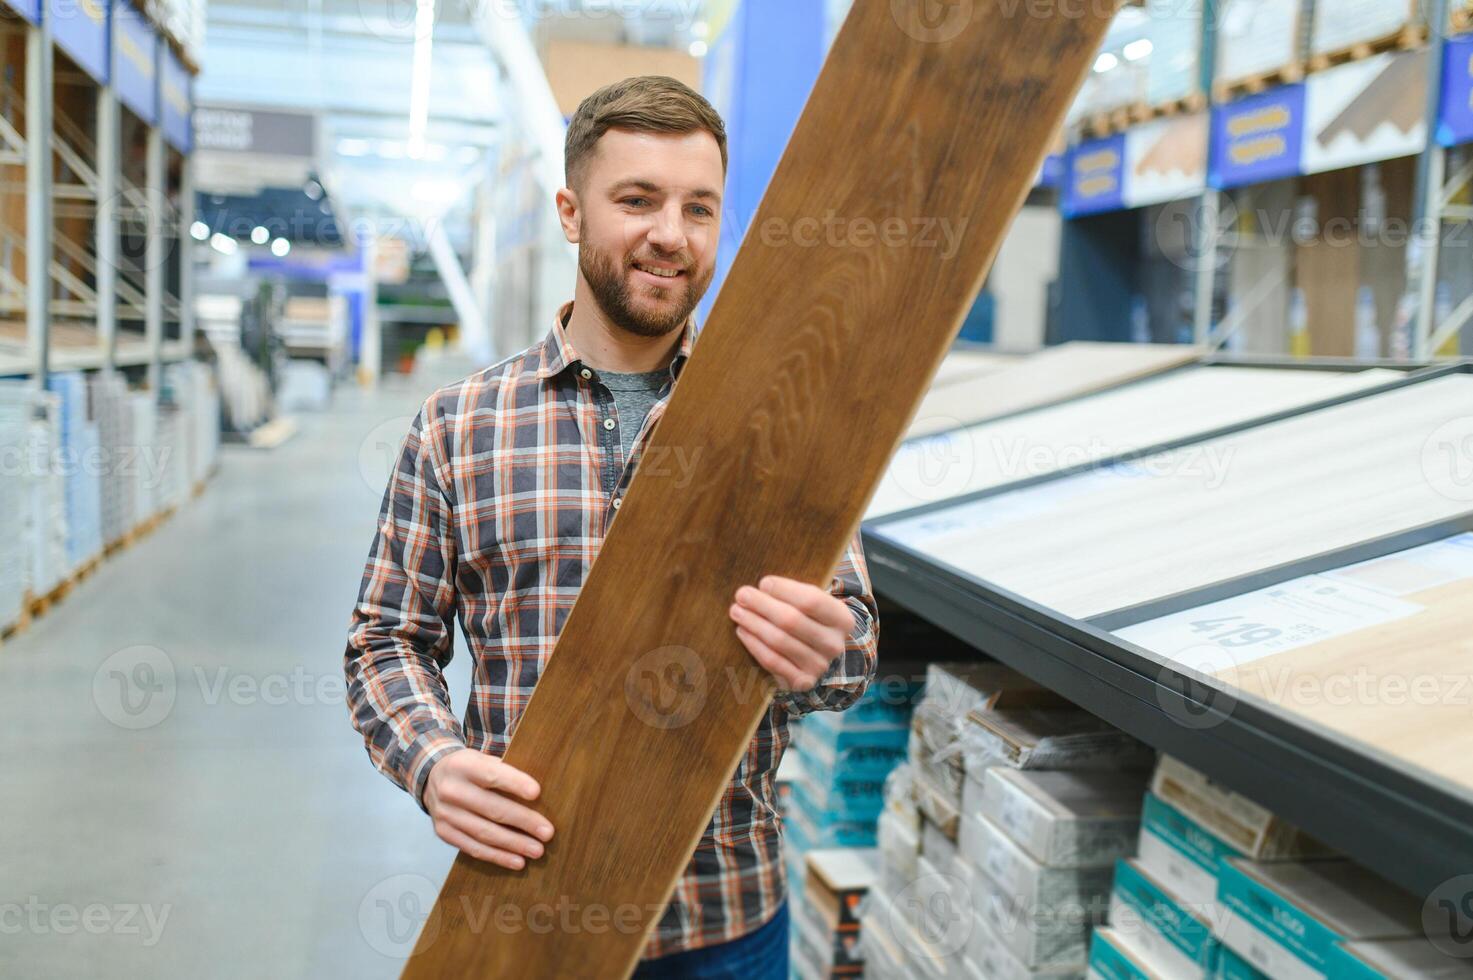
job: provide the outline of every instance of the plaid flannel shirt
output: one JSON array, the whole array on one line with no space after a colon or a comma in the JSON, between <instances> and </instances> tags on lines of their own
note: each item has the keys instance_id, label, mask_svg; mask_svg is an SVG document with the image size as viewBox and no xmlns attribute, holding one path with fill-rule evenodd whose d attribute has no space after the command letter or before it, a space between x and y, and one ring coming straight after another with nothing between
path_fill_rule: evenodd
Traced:
<instances>
[{"instance_id":1,"label":"plaid flannel shirt","mask_svg":"<svg viewBox=\"0 0 1473 980\"><path fill-rule=\"evenodd\" d=\"M570 302L542 343L431 395L409 429L388 484L350 627L345 657L349 709L375 766L421 802L432 764L461 746L503 755L611 523L698 334L694 322L687 323L665 387L637 437L627 467L621 455L614 398L571 346L564 332ZM855 624L844 651L812 691L779 693L758 728L644 953L647 958L732 940L759 928L777 912L787 892L773 779L788 739L788 718L815 710L842 710L860 697L874 673L879 620L857 534L836 569L831 590L851 608ZM473 687L463 725L453 715L442 669L450 659L457 616L473 661Z\"/></svg>"}]
</instances>

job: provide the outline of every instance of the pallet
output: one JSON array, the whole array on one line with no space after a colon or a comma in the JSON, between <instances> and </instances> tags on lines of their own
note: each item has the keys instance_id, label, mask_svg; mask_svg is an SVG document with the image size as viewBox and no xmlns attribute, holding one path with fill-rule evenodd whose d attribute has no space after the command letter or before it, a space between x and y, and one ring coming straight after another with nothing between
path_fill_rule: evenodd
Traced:
<instances>
[{"instance_id":1,"label":"pallet","mask_svg":"<svg viewBox=\"0 0 1473 980\"><path fill-rule=\"evenodd\" d=\"M1303 80L1305 73L1305 65L1301 62L1294 62L1266 72L1254 74L1235 79L1214 82L1212 99L1216 103L1229 102L1241 97L1260 93L1274 87L1296 83Z\"/></svg>"},{"instance_id":2,"label":"pallet","mask_svg":"<svg viewBox=\"0 0 1473 980\"><path fill-rule=\"evenodd\" d=\"M1087 118L1081 127L1081 132L1088 137L1104 137L1156 119L1196 113L1206 108L1207 100L1205 93L1197 92L1180 98L1157 104L1139 102L1104 113L1097 113Z\"/></svg>"},{"instance_id":3,"label":"pallet","mask_svg":"<svg viewBox=\"0 0 1473 980\"><path fill-rule=\"evenodd\" d=\"M39 618L47 614L68 595L76 581L75 574L60 582L44 595L40 596L30 596L27 603L29 612L32 618Z\"/></svg>"},{"instance_id":4,"label":"pallet","mask_svg":"<svg viewBox=\"0 0 1473 980\"><path fill-rule=\"evenodd\" d=\"M21 613L15 621L0 628L0 645L19 637L30 627L32 616L23 603Z\"/></svg>"},{"instance_id":5,"label":"pallet","mask_svg":"<svg viewBox=\"0 0 1473 980\"><path fill-rule=\"evenodd\" d=\"M1338 49L1311 55L1308 62L1310 71L1318 72L1341 64L1364 60L1383 52L1410 50L1425 45L1429 31L1425 24L1407 24L1398 30L1382 37L1360 42Z\"/></svg>"}]
</instances>

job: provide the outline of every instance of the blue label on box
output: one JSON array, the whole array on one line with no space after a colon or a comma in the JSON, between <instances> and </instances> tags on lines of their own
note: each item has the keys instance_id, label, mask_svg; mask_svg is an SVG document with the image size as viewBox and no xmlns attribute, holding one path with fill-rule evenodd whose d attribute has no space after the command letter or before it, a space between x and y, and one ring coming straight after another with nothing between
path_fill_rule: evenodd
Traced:
<instances>
[{"instance_id":1,"label":"blue label on box","mask_svg":"<svg viewBox=\"0 0 1473 980\"><path fill-rule=\"evenodd\" d=\"M1270 181L1296 175L1300 172L1304 124L1305 88L1301 83L1278 88L1214 107L1212 115L1209 178L1210 186L1220 189Z\"/></svg>"},{"instance_id":2,"label":"blue label on box","mask_svg":"<svg viewBox=\"0 0 1473 980\"><path fill-rule=\"evenodd\" d=\"M1247 923L1321 973L1326 972L1329 953L1339 939L1332 931L1241 870L1233 860L1224 860L1219 869L1219 900Z\"/></svg>"},{"instance_id":3,"label":"blue label on box","mask_svg":"<svg viewBox=\"0 0 1473 980\"><path fill-rule=\"evenodd\" d=\"M1179 904L1177 900L1126 860L1119 860L1116 865L1114 888L1117 894L1172 945L1208 973L1214 968L1219 944L1211 933L1209 926Z\"/></svg>"},{"instance_id":4,"label":"blue label on box","mask_svg":"<svg viewBox=\"0 0 1473 980\"><path fill-rule=\"evenodd\" d=\"M1126 147L1124 133L1101 139L1085 141L1071 148L1066 155L1063 209L1066 216L1077 216L1121 209L1124 205L1124 182Z\"/></svg>"},{"instance_id":5,"label":"blue label on box","mask_svg":"<svg viewBox=\"0 0 1473 980\"><path fill-rule=\"evenodd\" d=\"M105 0L47 0L46 13L51 34L56 44L92 78L105 85L109 82L108 45L108 12Z\"/></svg>"},{"instance_id":6,"label":"blue label on box","mask_svg":"<svg viewBox=\"0 0 1473 980\"><path fill-rule=\"evenodd\" d=\"M820 807L804 785L798 784L793 787L792 807L788 814L789 818L802 824L807 843L814 847L873 847L877 845L877 825L878 811L870 818L853 817Z\"/></svg>"},{"instance_id":7,"label":"blue label on box","mask_svg":"<svg viewBox=\"0 0 1473 980\"><path fill-rule=\"evenodd\" d=\"M1089 966L1091 974L1097 974L1105 980L1153 980L1150 976L1143 971L1128 954L1114 945L1111 934L1097 930L1093 932L1090 944Z\"/></svg>"},{"instance_id":8,"label":"blue label on box","mask_svg":"<svg viewBox=\"0 0 1473 980\"><path fill-rule=\"evenodd\" d=\"M1221 859L1240 855L1239 851L1209 832L1154 794L1148 792L1145 797L1142 813L1142 825L1169 843L1205 871L1216 875Z\"/></svg>"},{"instance_id":9,"label":"blue label on box","mask_svg":"<svg viewBox=\"0 0 1473 980\"><path fill-rule=\"evenodd\" d=\"M114 0L112 15L112 78L119 100L146 123L153 126L157 123L158 103L157 69L158 39L151 27L127 0Z\"/></svg>"},{"instance_id":10,"label":"blue label on box","mask_svg":"<svg viewBox=\"0 0 1473 980\"><path fill-rule=\"evenodd\" d=\"M1444 146L1452 146L1473 140L1473 37L1458 37L1447 40L1444 50L1442 91L1439 123L1436 134L1437 142Z\"/></svg>"},{"instance_id":11,"label":"blue label on box","mask_svg":"<svg viewBox=\"0 0 1473 980\"><path fill-rule=\"evenodd\" d=\"M1222 980L1272 980L1267 975L1258 970L1229 947L1223 945L1220 950L1217 976Z\"/></svg>"}]
</instances>

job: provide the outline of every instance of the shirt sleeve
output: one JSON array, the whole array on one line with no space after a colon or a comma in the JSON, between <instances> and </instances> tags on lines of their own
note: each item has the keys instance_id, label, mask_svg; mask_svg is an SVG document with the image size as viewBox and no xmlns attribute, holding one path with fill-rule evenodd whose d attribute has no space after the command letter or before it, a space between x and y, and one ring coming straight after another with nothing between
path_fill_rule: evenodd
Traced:
<instances>
[{"instance_id":1,"label":"shirt sleeve","mask_svg":"<svg viewBox=\"0 0 1473 980\"><path fill-rule=\"evenodd\" d=\"M842 600L850 609L854 622L843 653L833 662L814 688L803 692L780 692L774 699L795 716L816 711L842 711L858 701L868 686L876 671L879 628L878 612L862 550L860 535L856 532L835 571L831 592Z\"/></svg>"},{"instance_id":2,"label":"shirt sleeve","mask_svg":"<svg viewBox=\"0 0 1473 980\"><path fill-rule=\"evenodd\" d=\"M426 403L402 442L384 494L376 530L351 619L345 655L346 696L354 728L363 736L372 763L424 807L423 794L431 766L441 757L465 746L463 732L453 713L443 669L453 654L456 544L451 520L452 508L442 480L444 457L438 447L432 403Z\"/></svg>"}]
</instances>

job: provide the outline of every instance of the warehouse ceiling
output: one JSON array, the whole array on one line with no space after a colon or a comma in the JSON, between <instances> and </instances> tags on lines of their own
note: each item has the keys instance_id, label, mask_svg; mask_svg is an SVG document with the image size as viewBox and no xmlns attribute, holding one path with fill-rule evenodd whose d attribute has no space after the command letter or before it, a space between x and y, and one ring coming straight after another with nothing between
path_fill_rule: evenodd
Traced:
<instances>
[{"instance_id":1,"label":"warehouse ceiling","mask_svg":"<svg viewBox=\"0 0 1473 980\"><path fill-rule=\"evenodd\" d=\"M440 213L456 250L468 251L472 235L470 192L495 163L503 139L512 138L518 94L484 42L482 18L519 18L540 46L555 38L688 47L705 2L695 0L428 0L433 19L418 126L414 123L417 0L214 0L209 4L202 72L196 87L197 103L309 112L317 116L316 160L297 161L302 176L295 175L292 161L222 158L201 161L199 190L249 193L251 180L275 187L316 172L348 216L373 219L383 231L422 244L423 222Z\"/></svg>"}]
</instances>

